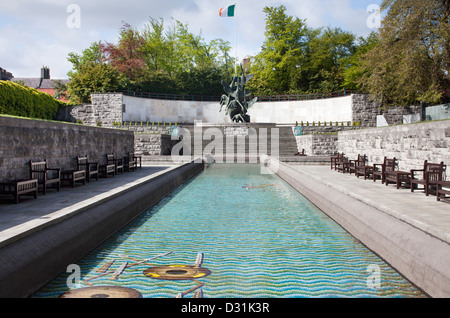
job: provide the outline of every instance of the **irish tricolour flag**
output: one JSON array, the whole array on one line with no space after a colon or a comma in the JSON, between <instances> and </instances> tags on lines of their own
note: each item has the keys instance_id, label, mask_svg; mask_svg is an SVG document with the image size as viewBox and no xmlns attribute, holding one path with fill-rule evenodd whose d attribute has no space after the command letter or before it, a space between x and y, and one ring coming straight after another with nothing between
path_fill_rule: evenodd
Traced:
<instances>
[{"instance_id":1,"label":"irish tricolour flag","mask_svg":"<svg viewBox=\"0 0 450 318\"><path fill-rule=\"evenodd\" d=\"M235 7L235 5L233 5L223 8L220 9L219 14L222 17L234 17Z\"/></svg>"}]
</instances>

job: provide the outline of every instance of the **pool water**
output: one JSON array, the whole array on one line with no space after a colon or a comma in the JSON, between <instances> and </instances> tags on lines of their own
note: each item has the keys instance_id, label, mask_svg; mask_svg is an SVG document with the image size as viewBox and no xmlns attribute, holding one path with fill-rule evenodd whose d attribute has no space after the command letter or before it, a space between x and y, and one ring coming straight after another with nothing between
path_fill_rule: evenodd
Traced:
<instances>
[{"instance_id":1,"label":"pool water","mask_svg":"<svg viewBox=\"0 0 450 318\"><path fill-rule=\"evenodd\" d=\"M419 290L276 175L261 174L260 165L238 164L213 164L198 176L180 187L85 257L76 264L81 270L81 280L70 288L66 285L72 272L62 274L34 295L34 297L57 297L68 291L91 286L117 286L130 288L139 292L146 298L156 297L163 298L182 296L188 299L201 290L203 298L244 298L345 297L425 297ZM106 275L99 276L98 269L110 260L115 260ZM116 279L111 279L113 273L124 262L135 265L125 268ZM171 279L170 275L178 276L185 279ZM162 270L159 277L155 272L158 268ZM144 263L139 262L153 257L157 257ZM197 269L205 270L199 274L195 274Z\"/></svg>"}]
</instances>

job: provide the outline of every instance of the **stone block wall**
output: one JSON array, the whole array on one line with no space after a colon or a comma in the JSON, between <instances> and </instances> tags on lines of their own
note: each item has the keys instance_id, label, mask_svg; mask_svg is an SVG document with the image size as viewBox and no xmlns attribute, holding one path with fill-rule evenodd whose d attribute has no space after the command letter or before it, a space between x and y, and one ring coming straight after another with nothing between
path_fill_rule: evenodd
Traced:
<instances>
[{"instance_id":1,"label":"stone block wall","mask_svg":"<svg viewBox=\"0 0 450 318\"><path fill-rule=\"evenodd\" d=\"M352 114L353 122L360 122L360 126L365 127L377 127L377 115L383 115L389 125L403 124L403 115L408 115L422 113L422 106L414 106L402 107L402 106L382 108L379 102L373 101L373 99L370 95L364 94L352 94Z\"/></svg>"},{"instance_id":2,"label":"stone block wall","mask_svg":"<svg viewBox=\"0 0 450 318\"><path fill-rule=\"evenodd\" d=\"M408 171L412 169L422 169L424 160L438 163L442 161L447 165L450 165L450 120L427 122L405 125L364 129L356 131L344 131L338 133L337 147L339 152L342 152L351 159L356 159L358 154L365 154L368 156L369 164L382 162L385 155L390 158L394 157L399 160L399 169ZM448 181L450 179L450 166L446 172Z\"/></svg>"},{"instance_id":3,"label":"stone block wall","mask_svg":"<svg viewBox=\"0 0 450 318\"><path fill-rule=\"evenodd\" d=\"M337 152L337 143L338 137L337 133L335 134L312 134L308 135L296 136L297 147L300 153L304 149L306 155L311 156L320 156L331 155Z\"/></svg>"},{"instance_id":4,"label":"stone block wall","mask_svg":"<svg viewBox=\"0 0 450 318\"><path fill-rule=\"evenodd\" d=\"M106 153L112 153L119 157L123 157L129 152L134 152L134 133L129 131L55 122L6 117L0 116L0 181L12 179L29 178L29 161L39 161L47 159L49 166L64 169L76 169L76 157L86 155L92 160L104 164Z\"/></svg>"},{"instance_id":5,"label":"stone block wall","mask_svg":"<svg viewBox=\"0 0 450 318\"><path fill-rule=\"evenodd\" d=\"M62 121L70 122L74 123L78 121L85 125L108 127L113 127L117 123L122 124L123 116L123 93L105 93L103 94L97 93L91 95L92 104L71 106L67 107L59 112L56 119Z\"/></svg>"},{"instance_id":6,"label":"stone block wall","mask_svg":"<svg viewBox=\"0 0 450 318\"><path fill-rule=\"evenodd\" d=\"M153 125L150 123L147 127L146 123L143 123L142 127L139 123L136 125L124 125L119 128L124 129L132 131L136 133L153 134L166 134L170 135L171 133L171 127L173 126L165 125Z\"/></svg>"},{"instance_id":7,"label":"stone block wall","mask_svg":"<svg viewBox=\"0 0 450 318\"><path fill-rule=\"evenodd\" d=\"M179 141L172 141L170 135L155 134L135 133L135 154L139 155L150 156L163 156L170 155L173 147Z\"/></svg>"},{"instance_id":8,"label":"stone block wall","mask_svg":"<svg viewBox=\"0 0 450 318\"><path fill-rule=\"evenodd\" d=\"M113 94L92 94L91 97L94 114L95 120L96 118L96 123L100 123L104 127L112 127L116 123L122 123L123 117L123 94L119 93L115 93Z\"/></svg>"}]
</instances>

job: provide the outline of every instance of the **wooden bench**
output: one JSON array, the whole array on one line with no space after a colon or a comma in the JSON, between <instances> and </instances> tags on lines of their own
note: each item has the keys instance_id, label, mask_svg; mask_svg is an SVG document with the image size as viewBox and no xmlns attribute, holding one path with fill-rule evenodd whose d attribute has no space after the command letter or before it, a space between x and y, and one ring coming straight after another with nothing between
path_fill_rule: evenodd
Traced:
<instances>
[{"instance_id":1,"label":"wooden bench","mask_svg":"<svg viewBox=\"0 0 450 318\"><path fill-rule=\"evenodd\" d=\"M46 159L43 161L35 162L31 161L29 162L30 170L30 179L38 179L38 185L42 185L43 189L43 194L46 194L47 187L55 187L59 192L61 184L61 169L57 168L49 168Z\"/></svg>"},{"instance_id":2,"label":"wooden bench","mask_svg":"<svg viewBox=\"0 0 450 318\"><path fill-rule=\"evenodd\" d=\"M374 170L374 166L372 165L367 165L367 157L364 155L362 158L362 162L358 165L354 168L356 168L355 173L356 177L359 178L359 176L364 176L364 180L365 180L371 176L372 176Z\"/></svg>"},{"instance_id":3,"label":"wooden bench","mask_svg":"<svg viewBox=\"0 0 450 318\"><path fill-rule=\"evenodd\" d=\"M115 174L118 174L120 170L121 174L122 173L124 172L124 168L123 159L119 158L115 158L115 157L112 153L111 155L107 154L106 156L106 160L108 165L114 165L115 167Z\"/></svg>"},{"instance_id":4,"label":"wooden bench","mask_svg":"<svg viewBox=\"0 0 450 318\"><path fill-rule=\"evenodd\" d=\"M293 156L307 156L305 152L305 149L302 149L302 152L298 152Z\"/></svg>"},{"instance_id":5,"label":"wooden bench","mask_svg":"<svg viewBox=\"0 0 450 318\"><path fill-rule=\"evenodd\" d=\"M114 157L115 156L106 154L106 164L104 164L100 165L100 171L103 176L103 177L107 178L109 176L107 175L112 175L114 177L116 173L116 166L114 161Z\"/></svg>"},{"instance_id":6,"label":"wooden bench","mask_svg":"<svg viewBox=\"0 0 450 318\"><path fill-rule=\"evenodd\" d=\"M385 185L388 186L390 182L396 184L396 188L399 189L401 186L408 187L410 186L411 175L411 171L399 171L396 170L392 171L386 171L385 174Z\"/></svg>"},{"instance_id":7,"label":"wooden bench","mask_svg":"<svg viewBox=\"0 0 450 318\"><path fill-rule=\"evenodd\" d=\"M133 154L133 157L136 162L136 170L137 168L141 169L142 167L142 156L140 155Z\"/></svg>"},{"instance_id":8,"label":"wooden bench","mask_svg":"<svg viewBox=\"0 0 450 318\"><path fill-rule=\"evenodd\" d=\"M339 157L335 162L335 169L336 171L344 173L349 172L349 167L350 163L347 157L343 156L339 156Z\"/></svg>"},{"instance_id":9,"label":"wooden bench","mask_svg":"<svg viewBox=\"0 0 450 318\"><path fill-rule=\"evenodd\" d=\"M86 179L86 171L84 170L63 170L65 171L61 171L61 183L63 184L68 183L73 189L75 186L76 182L80 182L84 185L85 185Z\"/></svg>"},{"instance_id":10,"label":"wooden bench","mask_svg":"<svg viewBox=\"0 0 450 318\"><path fill-rule=\"evenodd\" d=\"M358 154L358 156L356 160L349 160L349 166L348 171L351 175L352 172L356 174L358 167L360 167L366 165L367 161L367 156Z\"/></svg>"},{"instance_id":11,"label":"wooden bench","mask_svg":"<svg viewBox=\"0 0 450 318\"><path fill-rule=\"evenodd\" d=\"M89 161L87 156L81 157L77 156L77 170L82 170L86 171L86 178L87 182L91 182L90 181L93 176L98 182L99 168L99 163L97 162L91 162Z\"/></svg>"},{"instance_id":12,"label":"wooden bench","mask_svg":"<svg viewBox=\"0 0 450 318\"><path fill-rule=\"evenodd\" d=\"M336 166L338 161L342 161L344 157L344 153L340 154L339 152L338 154L334 155L333 154L330 158L330 168L336 170L337 170Z\"/></svg>"},{"instance_id":13,"label":"wooden bench","mask_svg":"<svg viewBox=\"0 0 450 318\"><path fill-rule=\"evenodd\" d=\"M418 185L422 185L426 196L430 194L432 187L437 188L438 182L443 180L443 174L445 173L446 167L443 162L437 163L430 163L425 159L423 169L411 169L411 182L410 186L411 192L414 192ZM420 177L416 175L419 173Z\"/></svg>"},{"instance_id":14,"label":"wooden bench","mask_svg":"<svg viewBox=\"0 0 450 318\"><path fill-rule=\"evenodd\" d=\"M437 182L437 191L436 193L437 201L444 201L448 203L450 203L450 181L442 181L442 180Z\"/></svg>"},{"instance_id":15,"label":"wooden bench","mask_svg":"<svg viewBox=\"0 0 450 318\"><path fill-rule=\"evenodd\" d=\"M12 196L15 203L18 204L19 202L19 197L22 195L33 195L35 200L38 195L38 179L33 179L31 180L15 180L3 182L0 183L0 194L3 195Z\"/></svg>"},{"instance_id":16,"label":"wooden bench","mask_svg":"<svg viewBox=\"0 0 450 318\"><path fill-rule=\"evenodd\" d=\"M124 165L125 171L129 171L128 172L133 170L134 172L137 168L137 163L134 153L127 153L129 154L125 157L124 158Z\"/></svg>"},{"instance_id":17,"label":"wooden bench","mask_svg":"<svg viewBox=\"0 0 450 318\"><path fill-rule=\"evenodd\" d=\"M384 157L384 160L382 164L373 164L373 166L372 177L374 182L378 179L382 180L382 185L385 181L385 177L386 171L395 171L398 164L395 157L391 159L389 159L386 157Z\"/></svg>"}]
</instances>

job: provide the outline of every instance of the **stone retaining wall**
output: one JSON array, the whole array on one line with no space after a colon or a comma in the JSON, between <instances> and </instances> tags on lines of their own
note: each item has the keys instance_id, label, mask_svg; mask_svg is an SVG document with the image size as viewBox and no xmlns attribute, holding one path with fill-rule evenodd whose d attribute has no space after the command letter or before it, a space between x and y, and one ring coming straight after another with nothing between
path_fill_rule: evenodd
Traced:
<instances>
[{"instance_id":1,"label":"stone retaining wall","mask_svg":"<svg viewBox=\"0 0 450 318\"><path fill-rule=\"evenodd\" d=\"M12 179L29 178L29 161L39 161L47 159L50 167L65 169L76 169L76 157L86 155L92 160L104 164L106 153L112 153L119 157L123 157L129 152L134 152L134 133L129 131L47 121L43 121L0 116L0 181Z\"/></svg>"},{"instance_id":2,"label":"stone retaining wall","mask_svg":"<svg viewBox=\"0 0 450 318\"><path fill-rule=\"evenodd\" d=\"M383 115L389 125L403 124L403 115L422 114L422 106L414 106L402 107L402 106L382 108L379 102L373 101L373 99L370 95L364 94L352 94L352 114L353 122L360 122L360 126L365 127L377 127L377 115Z\"/></svg>"},{"instance_id":3,"label":"stone retaining wall","mask_svg":"<svg viewBox=\"0 0 450 318\"><path fill-rule=\"evenodd\" d=\"M318 156L331 155L337 152L337 146L338 134L312 134L310 135L295 136L299 153L304 149L307 156Z\"/></svg>"},{"instance_id":4,"label":"stone retaining wall","mask_svg":"<svg viewBox=\"0 0 450 318\"><path fill-rule=\"evenodd\" d=\"M103 94L97 93L91 95L92 104L86 105L69 106L57 113L57 120L75 123L76 122L80 122L85 125L108 127L114 127L114 124L122 124L123 120L123 112L127 110L123 104L123 93L105 93Z\"/></svg>"},{"instance_id":5,"label":"stone retaining wall","mask_svg":"<svg viewBox=\"0 0 450 318\"><path fill-rule=\"evenodd\" d=\"M439 162L444 161L444 164L450 165L450 120L443 121L427 122L405 125L377 128L363 129L356 131L344 131L338 133L338 151L345 153L346 156L352 159L356 158L358 154L366 154L370 164L375 163L382 163L384 156L391 158L394 157L399 159L399 170L422 169L424 160L431 162ZM450 180L450 167L447 170L447 179Z\"/></svg>"},{"instance_id":6,"label":"stone retaining wall","mask_svg":"<svg viewBox=\"0 0 450 318\"><path fill-rule=\"evenodd\" d=\"M207 102L171 100L163 100L126 96L121 93L96 93L91 95L92 104L68 107L57 114L57 119L72 122L80 121L84 124L111 127L118 123L129 122L143 122L178 123L191 124L197 121L214 124L229 123L229 119L223 111L219 112L220 102ZM361 127L376 127L377 121L377 115L384 115L389 125L402 124L404 115L418 114L422 115L422 106L382 108L380 104L371 100L371 95L361 94L354 94L342 97L315 100L280 102L257 102L249 111L252 123L294 124L294 122L324 123L335 122L354 123L359 121Z\"/></svg>"},{"instance_id":7,"label":"stone retaining wall","mask_svg":"<svg viewBox=\"0 0 450 318\"><path fill-rule=\"evenodd\" d=\"M150 156L159 156L170 155L173 147L178 141L171 141L171 135L159 134L155 134L135 133L135 154L139 155Z\"/></svg>"}]
</instances>

